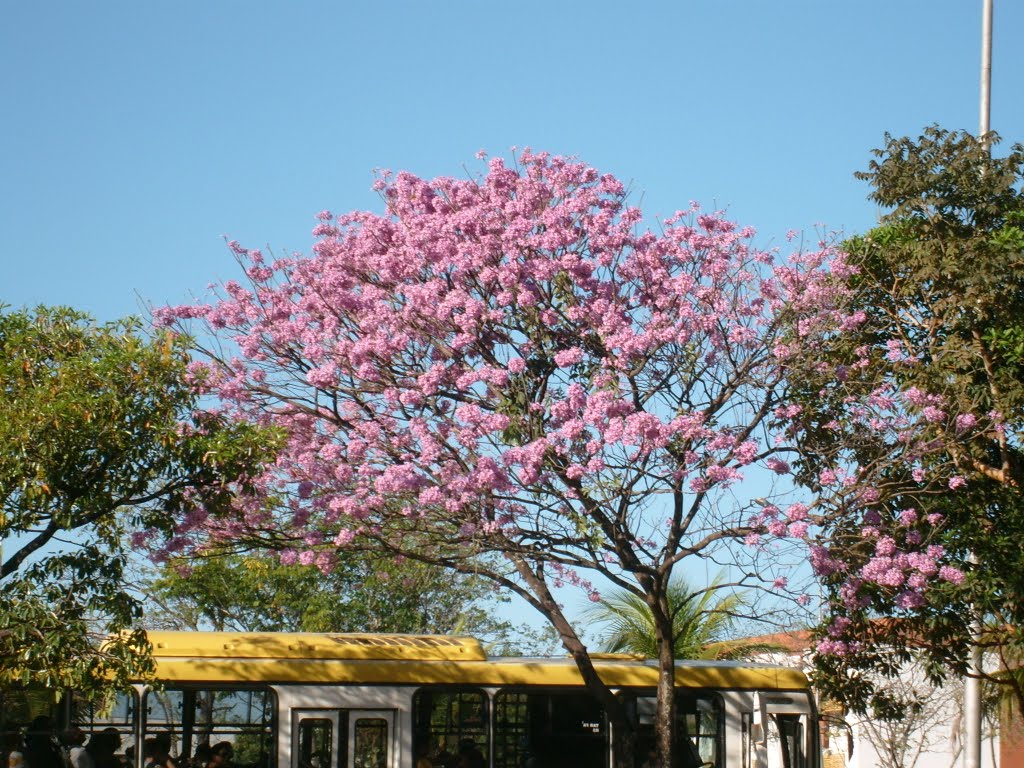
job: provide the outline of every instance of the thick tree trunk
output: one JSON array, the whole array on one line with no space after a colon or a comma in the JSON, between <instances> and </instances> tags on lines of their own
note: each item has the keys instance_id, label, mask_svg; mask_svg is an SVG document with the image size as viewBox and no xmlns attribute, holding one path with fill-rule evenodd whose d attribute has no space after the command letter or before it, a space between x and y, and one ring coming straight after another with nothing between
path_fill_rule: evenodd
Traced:
<instances>
[{"instance_id":1,"label":"thick tree trunk","mask_svg":"<svg viewBox=\"0 0 1024 768\"><path fill-rule=\"evenodd\" d=\"M674 650L670 633L667 639L660 637L658 646L659 654L658 662L659 670L655 722L655 734L660 768L671 768L676 763L675 754L677 749L675 724L676 720L675 671Z\"/></svg>"}]
</instances>

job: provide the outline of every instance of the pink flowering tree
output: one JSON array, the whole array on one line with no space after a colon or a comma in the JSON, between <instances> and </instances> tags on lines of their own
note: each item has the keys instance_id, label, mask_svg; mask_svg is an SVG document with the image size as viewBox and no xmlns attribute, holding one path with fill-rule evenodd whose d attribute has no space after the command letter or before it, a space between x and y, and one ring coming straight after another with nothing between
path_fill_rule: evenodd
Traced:
<instances>
[{"instance_id":1,"label":"pink flowering tree","mask_svg":"<svg viewBox=\"0 0 1024 768\"><path fill-rule=\"evenodd\" d=\"M963 675L972 644L978 642L1003 661L1003 670L1017 668L1024 649L1024 555L1020 490L1024 477L1024 379L1022 375L1024 291L1020 260L1024 242L1024 148L1017 144L1005 158L994 157L974 136L930 127L917 139L890 137L862 177L872 185L872 199L889 211L874 230L843 245L855 274L848 284L846 316L859 320L848 333L822 338L812 356L793 362L803 375L794 378L792 396L806 408L798 436L803 458L794 464L803 483L817 490L822 527L816 529L812 557L825 586L829 609L819 644L819 681L850 706L897 714L897 703L888 699L884 682L910 661L920 662L934 680ZM1024 677L1003 672L991 676L1024 705ZM979 639L971 630L976 620L986 627Z\"/></svg>"},{"instance_id":2,"label":"pink flowering tree","mask_svg":"<svg viewBox=\"0 0 1024 768\"><path fill-rule=\"evenodd\" d=\"M276 465L260 479L261 494L240 498L234 516L190 515L167 546L172 552L222 541L256 543L280 550L282 560L329 569L352 548L368 548L485 576L533 605L547 619L618 727L628 732L620 701L600 683L582 639L556 598L557 587L576 586L596 602L603 583L642 597L653 614L659 667L657 730L663 765L673 752L673 625L669 601L671 575L683 562L707 560L735 565L729 586L762 586L779 595L787 590L785 571L809 533L817 500L783 503L771 479L788 473L804 410L786 400L794 361L860 322L842 312L848 269L827 246L783 257L752 247L752 232L693 205L651 231L617 180L571 160L526 152L512 166L494 159L481 179L422 179L404 172L378 181L386 213L320 214L312 256L267 260L262 253L231 243L247 280L225 283L214 302L159 310L156 318L166 324L204 322L213 338L198 380L220 399L220 409L243 421L280 428L290 437Z\"/></svg>"}]
</instances>

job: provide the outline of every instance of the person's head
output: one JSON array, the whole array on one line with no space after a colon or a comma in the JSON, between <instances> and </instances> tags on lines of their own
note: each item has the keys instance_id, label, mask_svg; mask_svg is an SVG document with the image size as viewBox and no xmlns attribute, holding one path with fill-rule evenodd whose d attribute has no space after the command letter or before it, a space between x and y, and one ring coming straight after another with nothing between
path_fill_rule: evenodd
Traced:
<instances>
[{"instance_id":1,"label":"person's head","mask_svg":"<svg viewBox=\"0 0 1024 768\"><path fill-rule=\"evenodd\" d=\"M53 719L47 715L40 715L33 719L28 729L28 733L45 734L52 734L55 728Z\"/></svg>"},{"instance_id":2,"label":"person's head","mask_svg":"<svg viewBox=\"0 0 1024 768\"><path fill-rule=\"evenodd\" d=\"M209 744L204 742L197 746L194 752L194 759L196 764L201 765L205 765L210 762L212 754L212 750Z\"/></svg>"},{"instance_id":3,"label":"person's head","mask_svg":"<svg viewBox=\"0 0 1024 768\"><path fill-rule=\"evenodd\" d=\"M218 765L225 765L231 762L233 758L233 747L231 742L223 741L216 744L212 747L213 759L214 763Z\"/></svg>"},{"instance_id":4,"label":"person's head","mask_svg":"<svg viewBox=\"0 0 1024 768\"><path fill-rule=\"evenodd\" d=\"M121 742L120 734L116 728L108 727L99 732L93 733L86 747L90 754L97 756L107 757L113 755L120 746Z\"/></svg>"},{"instance_id":5,"label":"person's head","mask_svg":"<svg viewBox=\"0 0 1024 768\"><path fill-rule=\"evenodd\" d=\"M80 746L85 743L86 739L85 733L79 727L72 727L61 733L61 740L63 744L69 747L73 747Z\"/></svg>"}]
</instances>

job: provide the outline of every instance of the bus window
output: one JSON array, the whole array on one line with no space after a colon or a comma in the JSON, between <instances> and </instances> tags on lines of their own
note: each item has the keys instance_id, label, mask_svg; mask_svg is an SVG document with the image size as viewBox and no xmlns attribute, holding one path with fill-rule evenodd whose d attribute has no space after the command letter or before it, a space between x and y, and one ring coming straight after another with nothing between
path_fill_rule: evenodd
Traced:
<instances>
[{"instance_id":1,"label":"bus window","mask_svg":"<svg viewBox=\"0 0 1024 768\"><path fill-rule=\"evenodd\" d=\"M389 742L389 724L387 719L379 717L357 717L353 719L352 734L353 764L354 768L387 768L388 764Z\"/></svg>"},{"instance_id":2,"label":"bus window","mask_svg":"<svg viewBox=\"0 0 1024 768\"><path fill-rule=\"evenodd\" d=\"M805 733L801 716L796 714L774 714L769 716L767 734L769 757L769 768L808 768L804 746L805 742Z\"/></svg>"},{"instance_id":3,"label":"bus window","mask_svg":"<svg viewBox=\"0 0 1024 768\"><path fill-rule=\"evenodd\" d=\"M469 742L486 757L489 750L488 712L486 695L478 689L422 688L413 697L414 755L427 757L436 765L445 765L447 761L453 762L461 746Z\"/></svg>"},{"instance_id":4,"label":"bus window","mask_svg":"<svg viewBox=\"0 0 1024 768\"><path fill-rule=\"evenodd\" d=\"M721 764L723 729L722 703L718 696L708 693L679 693L676 698L676 742L681 755L683 768L714 768ZM637 763L641 763L655 747L654 724L657 700L653 697L638 697L635 701L638 726L637 741Z\"/></svg>"},{"instance_id":5,"label":"bus window","mask_svg":"<svg viewBox=\"0 0 1024 768\"><path fill-rule=\"evenodd\" d=\"M332 758L333 748L333 735L334 725L332 720L328 718L304 718L299 721L298 736L298 768L333 768L334 762Z\"/></svg>"},{"instance_id":6,"label":"bus window","mask_svg":"<svg viewBox=\"0 0 1024 768\"><path fill-rule=\"evenodd\" d=\"M90 741L94 735L104 731L110 732L116 731L117 737L110 742L114 747L114 756L120 764L128 763L132 754L129 750L134 744L135 701L135 691L123 691L109 694L98 699L88 700L77 694L72 695L71 706L70 725L82 729Z\"/></svg>"},{"instance_id":7,"label":"bus window","mask_svg":"<svg viewBox=\"0 0 1024 768\"><path fill-rule=\"evenodd\" d=\"M274 699L269 689L262 688L174 689L159 690L146 693L144 733L146 738L155 738L167 745L170 756L176 759L191 758L197 753L227 742L233 752L232 764L236 768L265 768L272 764Z\"/></svg>"},{"instance_id":8,"label":"bus window","mask_svg":"<svg viewBox=\"0 0 1024 768\"><path fill-rule=\"evenodd\" d=\"M749 713L743 713L744 768L811 768L807 751L807 731L805 727L806 716L794 713L772 713L767 716L765 732L762 737L753 726L753 716Z\"/></svg>"},{"instance_id":9,"label":"bus window","mask_svg":"<svg viewBox=\"0 0 1024 768\"><path fill-rule=\"evenodd\" d=\"M549 768L571 765L577 768L604 768L607 762L607 725L603 709L597 701L588 694L576 691L521 692L505 690L495 696L495 768L520 768L525 765Z\"/></svg>"}]
</instances>

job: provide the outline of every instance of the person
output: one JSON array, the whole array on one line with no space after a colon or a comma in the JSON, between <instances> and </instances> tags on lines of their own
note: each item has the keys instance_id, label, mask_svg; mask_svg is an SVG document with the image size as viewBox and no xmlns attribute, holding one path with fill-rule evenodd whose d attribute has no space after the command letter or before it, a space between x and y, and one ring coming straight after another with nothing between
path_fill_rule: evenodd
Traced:
<instances>
[{"instance_id":1,"label":"person","mask_svg":"<svg viewBox=\"0 0 1024 768\"><path fill-rule=\"evenodd\" d=\"M21 736L17 731L11 731L4 734L2 746L2 750L6 757L6 768L26 768L26 763L24 755L22 751Z\"/></svg>"},{"instance_id":2,"label":"person","mask_svg":"<svg viewBox=\"0 0 1024 768\"><path fill-rule=\"evenodd\" d=\"M109 727L92 734L85 749L91 759L93 764L92 768L122 768L120 761L116 756L116 752L121 743L120 733L114 727Z\"/></svg>"},{"instance_id":3,"label":"person","mask_svg":"<svg viewBox=\"0 0 1024 768\"><path fill-rule=\"evenodd\" d=\"M208 742L201 742L196 748L193 755L192 764L192 768L205 768L210 764L213 757L212 750Z\"/></svg>"},{"instance_id":4,"label":"person","mask_svg":"<svg viewBox=\"0 0 1024 768\"><path fill-rule=\"evenodd\" d=\"M28 768L64 768L64 759L56 740L54 723L51 717L44 715L40 715L33 720L26 735L24 755Z\"/></svg>"},{"instance_id":5,"label":"person","mask_svg":"<svg viewBox=\"0 0 1024 768\"><path fill-rule=\"evenodd\" d=\"M155 734L153 738L155 742L155 754L160 768L178 768L177 760L171 756L172 737L170 732L162 731Z\"/></svg>"},{"instance_id":6,"label":"person","mask_svg":"<svg viewBox=\"0 0 1024 768\"><path fill-rule=\"evenodd\" d=\"M415 768L434 768L433 764L428 755L429 750L426 745L422 745L417 748L417 758L415 764Z\"/></svg>"},{"instance_id":7,"label":"person","mask_svg":"<svg viewBox=\"0 0 1024 768\"><path fill-rule=\"evenodd\" d=\"M213 759L209 765L213 768L224 768L232 763L234 754L232 744L226 740L215 744L212 748Z\"/></svg>"},{"instance_id":8,"label":"person","mask_svg":"<svg viewBox=\"0 0 1024 768\"><path fill-rule=\"evenodd\" d=\"M430 756L431 764L437 768L452 768L455 762L455 756L448 751L446 738L442 736L438 738L435 749Z\"/></svg>"},{"instance_id":9,"label":"person","mask_svg":"<svg viewBox=\"0 0 1024 768\"><path fill-rule=\"evenodd\" d=\"M86 735L79 727L73 727L65 731L61 738L66 750L66 762L69 768L94 768L91 757L85 749Z\"/></svg>"},{"instance_id":10,"label":"person","mask_svg":"<svg viewBox=\"0 0 1024 768\"><path fill-rule=\"evenodd\" d=\"M486 760L474 741L470 737L460 741L459 746L458 760L456 764L457 768L486 768Z\"/></svg>"}]
</instances>

